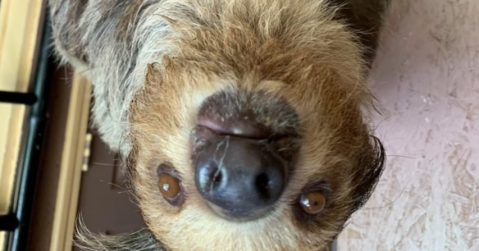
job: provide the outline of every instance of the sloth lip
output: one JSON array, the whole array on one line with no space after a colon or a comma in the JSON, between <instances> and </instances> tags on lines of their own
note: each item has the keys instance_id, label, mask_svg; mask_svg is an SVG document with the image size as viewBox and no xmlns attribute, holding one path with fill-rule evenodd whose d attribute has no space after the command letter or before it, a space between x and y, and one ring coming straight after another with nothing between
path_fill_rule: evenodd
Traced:
<instances>
[{"instance_id":1,"label":"sloth lip","mask_svg":"<svg viewBox=\"0 0 479 251\"><path fill-rule=\"evenodd\" d=\"M198 119L197 125L205 128L219 135L227 135L246 138L257 139L259 140L271 138L274 133L272 129L253 120L249 119L249 117L245 116L241 119L232 119L226 120L219 118L214 118L204 115L200 115Z\"/></svg>"},{"instance_id":2,"label":"sloth lip","mask_svg":"<svg viewBox=\"0 0 479 251\"><path fill-rule=\"evenodd\" d=\"M205 100L199 108L196 120L196 127L206 129L218 135L226 135L245 138L261 140L267 140L285 137L298 137L299 120L298 116L293 108L285 99L278 95L268 94L258 91L247 91L235 90L237 91L221 92L212 95Z\"/></svg>"}]
</instances>

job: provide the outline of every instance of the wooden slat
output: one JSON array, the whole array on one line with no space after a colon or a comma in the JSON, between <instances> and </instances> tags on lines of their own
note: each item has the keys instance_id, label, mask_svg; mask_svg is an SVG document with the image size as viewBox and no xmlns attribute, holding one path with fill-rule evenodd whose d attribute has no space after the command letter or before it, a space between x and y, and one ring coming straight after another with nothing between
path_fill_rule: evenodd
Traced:
<instances>
[{"instance_id":1,"label":"wooden slat","mask_svg":"<svg viewBox=\"0 0 479 251\"><path fill-rule=\"evenodd\" d=\"M72 249L73 231L75 223L80 185L83 160L84 146L87 135L87 127L89 114L91 85L82 77L76 75L73 82L71 97L69 107L65 137L64 150L62 153L62 161L55 210L55 218L54 218L50 249L52 251L67 251Z\"/></svg>"}]
</instances>

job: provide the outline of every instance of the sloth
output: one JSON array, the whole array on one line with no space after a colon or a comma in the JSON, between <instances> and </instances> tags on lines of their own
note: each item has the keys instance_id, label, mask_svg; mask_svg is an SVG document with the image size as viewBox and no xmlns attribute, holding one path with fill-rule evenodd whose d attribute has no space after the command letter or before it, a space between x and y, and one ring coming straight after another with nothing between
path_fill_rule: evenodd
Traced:
<instances>
[{"instance_id":1,"label":"sloth","mask_svg":"<svg viewBox=\"0 0 479 251\"><path fill-rule=\"evenodd\" d=\"M385 152L380 140L375 136L368 113L376 111L376 101L368 86L368 77L378 46L378 38L390 0L49 0L50 13L55 53L60 63L72 66L92 83L94 102L92 109L93 122L106 144L124 158L130 187L147 227L135 232L113 236L94 234L81 226L77 232L78 241L85 250L160 250L183 251L197 250L246 251L262 250L281 251L297 250L312 251L327 250L345 226L352 215L365 204L372 194L384 168Z\"/></svg>"}]
</instances>

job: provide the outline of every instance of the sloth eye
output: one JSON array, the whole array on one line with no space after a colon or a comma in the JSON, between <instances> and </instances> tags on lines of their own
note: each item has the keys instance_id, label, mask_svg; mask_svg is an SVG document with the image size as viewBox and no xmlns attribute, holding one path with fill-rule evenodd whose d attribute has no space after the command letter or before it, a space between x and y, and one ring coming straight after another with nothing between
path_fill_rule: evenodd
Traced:
<instances>
[{"instance_id":1,"label":"sloth eye","mask_svg":"<svg viewBox=\"0 0 479 251\"><path fill-rule=\"evenodd\" d=\"M184 192L181 183L180 179L176 177L173 173L172 174L170 168L164 168L166 167L170 167L163 164L159 166L158 175L158 188L160 192L164 198L167 202L174 206L178 206L182 204L184 200Z\"/></svg>"},{"instance_id":2,"label":"sloth eye","mask_svg":"<svg viewBox=\"0 0 479 251\"><path fill-rule=\"evenodd\" d=\"M165 198L172 199L179 195L181 189L180 186L180 181L176 178L168 174L161 174L159 177L159 187L160 191Z\"/></svg>"},{"instance_id":3,"label":"sloth eye","mask_svg":"<svg viewBox=\"0 0 479 251\"><path fill-rule=\"evenodd\" d=\"M326 198L324 194L320 192L307 192L309 193L304 193L301 195L300 202L301 207L304 212L310 215L314 215L319 213L325 208L326 202Z\"/></svg>"}]
</instances>

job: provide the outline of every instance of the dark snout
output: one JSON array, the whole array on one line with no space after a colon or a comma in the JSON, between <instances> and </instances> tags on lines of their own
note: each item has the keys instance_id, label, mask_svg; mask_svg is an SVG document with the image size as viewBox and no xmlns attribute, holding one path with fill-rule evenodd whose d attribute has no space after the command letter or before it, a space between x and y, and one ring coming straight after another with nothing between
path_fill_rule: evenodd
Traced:
<instances>
[{"instance_id":1,"label":"dark snout","mask_svg":"<svg viewBox=\"0 0 479 251\"><path fill-rule=\"evenodd\" d=\"M263 95L258 98L254 95L225 94L221 93L206 101L199 113L197 126L193 134L193 163L195 171L195 179L197 190L215 213L224 218L230 219L251 220L267 215L284 192L294 165L294 158L298 151L298 147L294 143L297 122L295 113L284 101L276 98L269 98Z\"/></svg>"},{"instance_id":2,"label":"dark snout","mask_svg":"<svg viewBox=\"0 0 479 251\"><path fill-rule=\"evenodd\" d=\"M227 135L217 135L211 134L208 143L195 159L196 185L199 192L207 201L220 208L225 215L233 217L246 218L258 216L275 203L281 195L286 185L287 164L278 153L274 146L266 140L249 139Z\"/></svg>"}]
</instances>

